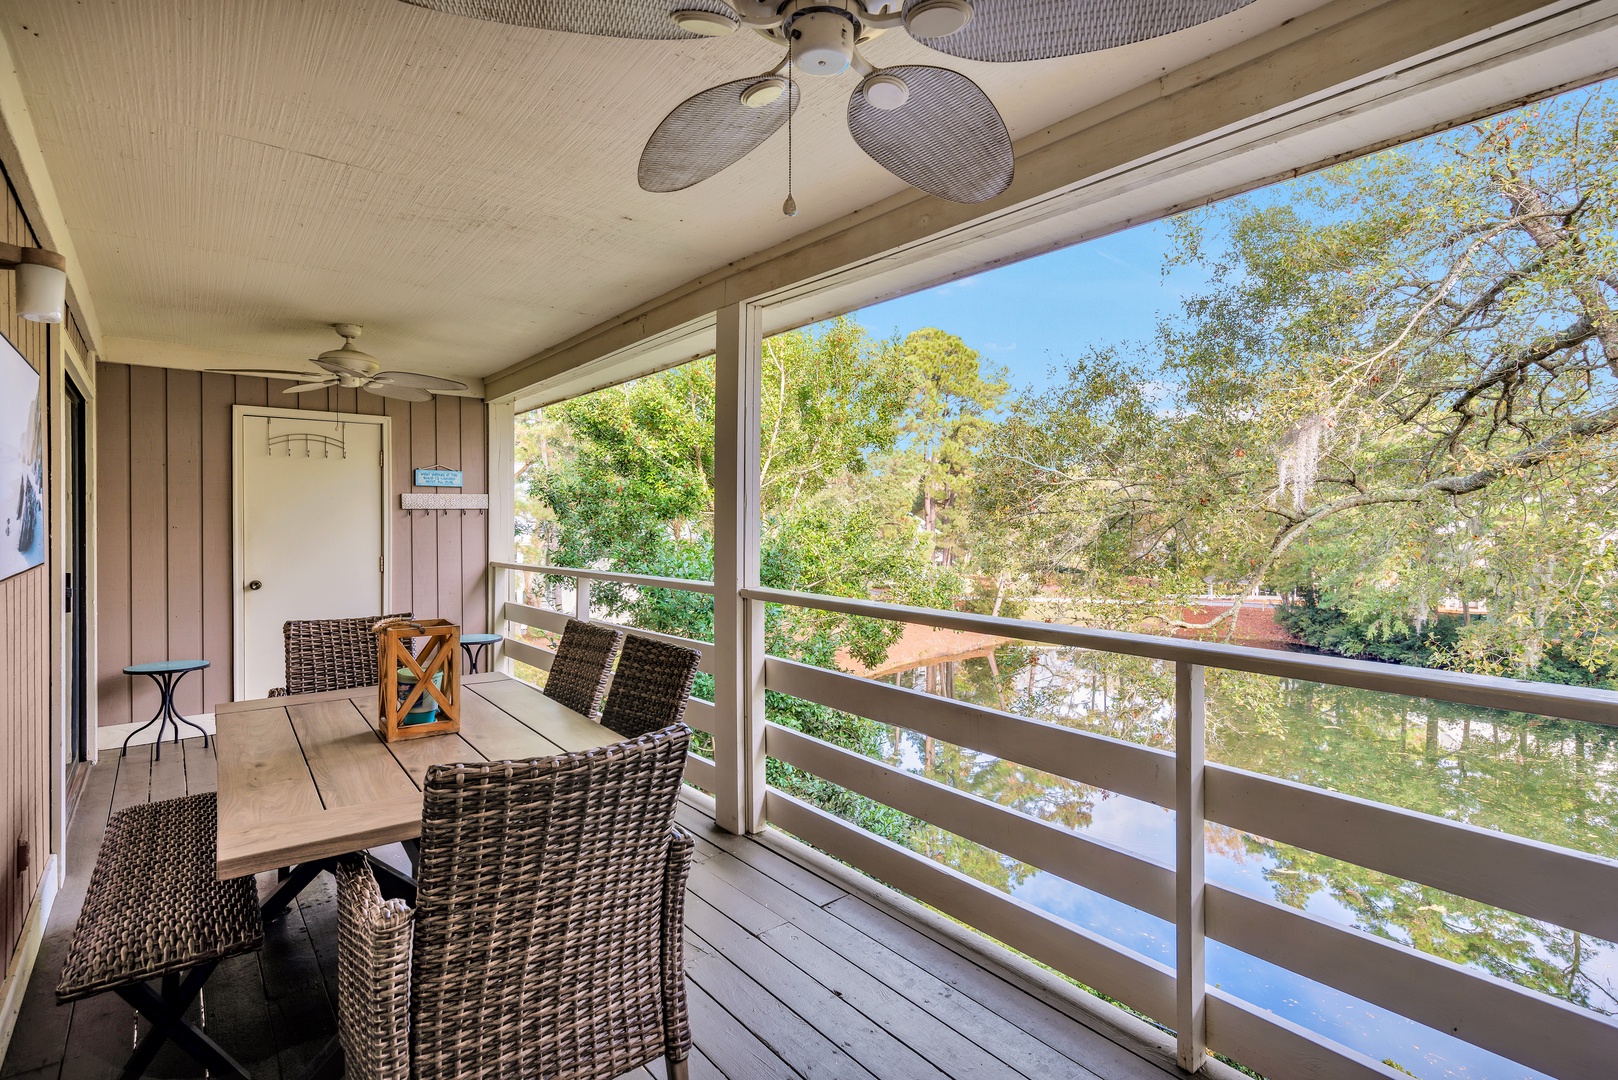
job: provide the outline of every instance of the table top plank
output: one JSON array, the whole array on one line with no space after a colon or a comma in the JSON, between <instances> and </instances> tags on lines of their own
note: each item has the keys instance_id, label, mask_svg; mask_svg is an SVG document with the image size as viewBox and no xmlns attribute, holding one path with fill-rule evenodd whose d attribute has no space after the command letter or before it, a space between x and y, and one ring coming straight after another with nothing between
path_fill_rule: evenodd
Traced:
<instances>
[{"instance_id":1,"label":"table top plank","mask_svg":"<svg viewBox=\"0 0 1618 1080\"><path fill-rule=\"evenodd\" d=\"M301 703L354 699L360 697L378 698L378 688L374 686L315 692L233 702L218 703L215 707L216 717L283 707L290 701Z\"/></svg>"},{"instance_id":2,"label":"table top plank","mask_svg":"<svg viewBox=\"0 0 1618 1080\"><path fill-rule=\"evenodd\" d=\"M235 716L217 726L217 760L218 814L222 829L227 822L233 826L254 827L285 819L321 813L325 806L303 757L285 707Z\"/></svg>"},{"instance_id":3,"label":"table top plank","mask_svg":"<svg viewBox=\"0 0 1618 1080\"><path fill-rule=\"evenodd\" d=\"M558 744L472 691L462 694L460 736L485 759L492 761L548 757L565 752Z\"/></svg>"},{"instance_id":4,"label":"table top plank","mask_svg":"<svg viewBox=\"0 0 1618 1080\"><path fill-rule=\"evenodd\" d=\"M424 785L427 772L433 764L449 764L483 760L482 756L458 734L443 734L430 737L384 742L383 746L403 769L418 791ZM373 731L379 732L380 722L378 714L380 705L375 687L350 692L353 705Z\"/></svg>"},{"instance_id":5,"label":"table top plank","mask_svg":"<svg viewBox=\"0 0 1618 1080\"><path fill-rule=\"evenodd\" d=\"M421 829L422 798L419 792L407 800L356 805L220 832L217 855L218 878L224 880L344 854L419 837Z\"/></svg>"},{"instance_id":6,"label":"table top plank","mask_svg":"<svg viewBox=\"0 0 1618 1080\"><path fill-rule=\"evenodd\" d=\"M431 765L545 756L614 743L618 736L500 672L479 674L463 679L462 733L384 743L377 733L378 690L375 686L220 705L217 709L219 828L217 867L222 880L420 836L422 802L420 788Z\"/></svg>"},{"instance_id":7,"label":"table top plank","mask_svg":"<svg viewBox=\"0 0 1618 1080\"><path fill-rule=\"evenodd\" d=\"M474 684L469 695L484 699L525 725L543 734L567 752L586 750L622 741L618 734L571 710L543 694L533 686L513 679Z\"/></svg>"},{"instance_id":8,"label":"table top plank","mask_svg":"<svg viewBox=\"0 0 1618 1080\"><path fill-rule=\"evenodd\" d=\"M326 809L419 798L419 789L351 699L306 702L290 697L287 710L302 752Z\"/></svg>"}]
</instances>

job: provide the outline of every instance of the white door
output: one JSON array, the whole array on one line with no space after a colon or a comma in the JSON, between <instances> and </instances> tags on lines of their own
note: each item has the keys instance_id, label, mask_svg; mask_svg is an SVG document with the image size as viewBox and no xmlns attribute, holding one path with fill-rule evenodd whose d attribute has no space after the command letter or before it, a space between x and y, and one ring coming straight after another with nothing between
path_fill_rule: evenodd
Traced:
<instances>
[{"instance_id":1,"label":"white door","mask_svg":"<svg viewBox=\"0 0 1618 1080\"><path fill-rule=\"evenodd\" d=\"M387 418L237 406L235 410L237 606L235 688L237 700L257 699L285 684L283 625L288 620L376 616L386 612Z\"/></svg>"}]
</instances>

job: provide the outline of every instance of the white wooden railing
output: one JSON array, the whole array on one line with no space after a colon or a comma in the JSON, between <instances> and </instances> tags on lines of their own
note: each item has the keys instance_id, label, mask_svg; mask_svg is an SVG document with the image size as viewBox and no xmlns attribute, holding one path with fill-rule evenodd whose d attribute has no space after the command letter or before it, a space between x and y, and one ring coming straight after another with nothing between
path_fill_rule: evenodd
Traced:
<instances>
[{"instance_id":1,"label":"white wooden railing","mask_svg":"<svg viewBox=\"0 0 1618 1080\"><path fill-rule=\"evenodd\" d=\"M1177 957L1173 967L1148 959L753 779L763 792L765 821L1165 1025L1177 1034L1182 1063L1195 1070L1210 1048L1272 1077L1399 1077L1388 1066L1208 985L1202 955L1209 938L1552 1076L1574 1078L1618 1075L1618 1025L1585 1009L1284 905L1210 884L1203 878L1204 824L1211 821L1604 939L1618 942L1618 861L1204 761L1204 671L1220 668L1618 726L1618 694L1529 682L747 587L738 596L742 606L774 604L984 633L1013 639L1150 658L1175 665L1176 750L1169 752L773 657L757 657L762 687L1176 810L1177 852L1172 867L764 720L762 738L765 755L1176 925ZM600 580L713 594L713 584L497 562L495 576L528 571L578 580L578 617L588 617L588 582ZM509 622L555 632L566 616L506 600L498 611ZM746 788L704 759L696 759L689 780L708 791ZM507 634L506 655L545 667L549 653ZM692 725L714 733L737 729L703 702ZM711 671L714 645L650 634L701 649ZM717 761L747 762L751 756L715 747Z\"/></svg>"},{"instance_id":2,"label":"white wooden railing","mask_svg":"<svg viewBox=\"0 0 1618 1080\"><path fill-rule=\"evenodd\" d=\"M499 561L491 563L492 631L503 635L498 662L519 661L548 672L556 654L552 650L515 634L510 624L533 629L549 635L561 635L569 618L600 623L637 635L688 647L701 653L698 671L712 674L714 644L593 619L591 612L591 583L605 581L645 588L662 588L713 595L713 584L645 576L548 567ZM573 580L573 613L569 613L523 603L516 599L518 575L526 572ZM696 753L688 756L686 779L694 785L710 793L716 787L713 761ZM693 697L685 720L692 729L712 735L713 704Z\"/></svg>"}]
</instances>

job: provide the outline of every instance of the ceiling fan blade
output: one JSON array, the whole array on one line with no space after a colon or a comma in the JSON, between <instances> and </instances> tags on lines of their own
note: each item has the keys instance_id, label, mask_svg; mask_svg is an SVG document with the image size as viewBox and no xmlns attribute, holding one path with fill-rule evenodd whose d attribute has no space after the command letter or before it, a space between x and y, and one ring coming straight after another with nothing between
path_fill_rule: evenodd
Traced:
<instances>
[{"instance_id":1,"label":"ceiling fan blade","mask_svg":"<svg viewBox=\"0 0 1618 1080\"><path fill-rule=\"evenodd\" d=\"M338 385L338 380L333 379L314 382L306 382L282 389L284 394L297 394L326 389Z\"/></svg>"},{"instance_id":2,"label":"ceiling fan blade","mask_svg":"<svg viewBox=\"0 0 1618 1080\"><path fill-rule=\"evenodd\" d=\"M457 380L437 377L414 372L398 371L383 371L372 377L373 385L384 384L396 387L406 387L438 391L463 391L469 388L467 383Z\"/></svg>"},{"instance_id":3,"label":"ceiling fan blade","mask_svg":"<svg viewBox=\"0 0 1618 1080\"><path fill-rule=\"evenodd\" d=\"M795 82L773 102L753 108L742 103L743 92L756 84L781 80L774 76L762 75L725 83L700 92L675 107L658 126L644 147L638 170L639 185L646 191L669 192L685 189L722 171L754 150L787 122L789 94L793 112L802 98Z\"/></svg>"},{"instance_id":4,"label":"ceiling fan blade","mask_svg":"<svg viewBox=\"0 0 1618 1080\"><path fill-rule=\"evenodd\" d=\"M960 203L980 202L998 196L1009 187L1015 170L1011 140L1002 118L991 101L971 79L952 70L928 66L900 66L882 69L880 75L900 78L908 90L908 97L896 108L880 109L870 105L863 90L857 87L850 100L847 121L855 142L878 163L913 186L941 198Z\"/></svg>"},{"instance_id":5,"label":"ceiling fan blade","mask_svg":"<svg viewBox=\"0 0 1618 1080\"><path fill-rule=\"evenodd\" d=\"M916 38L924 45L950 55L968 59L1002 62L1035 60L1093 52L1153 38L1203 23L1246 6L1253 0L1077 0L1059 4L1044 0L972 0L973 16L964 28L944 38ZM926 0L906 0L905 16Z\"/></svg>"},{"instance_id":6,"label":"ceiling fan blade","mask_svg":"<svg viewBox=\"0 0 1618 1080\"><path fill-rule=\"evenodd\" d=\"M403 0L412 5L436 11L517 26L610 37L655 40L686 40L703 36L681 29L672 19L673 11L704 11L723 16L739 24L735 9L721 0Z\"/></svg>"},{"instance_id":7,"label":"ceiling fan blade","mask_svg":"<svg viewBox=\"0 0 1618 1080\"><path fill-rule=\"evenodd\" d=\"M207 369L209 373L238 376L274 379L289 379L301 381L322 380L328 377L323 373L277 369Z\"/></svg>"},{"instance_id":8,"label":"ceiling fan blade","mask_svg":"<svg viewBox=\"0 0 1618 1080\"><path fill-rule=\"evenodd\" d=\"M382 397L418 402L432 401L434 395L428 390L420 388L394 385L383 383L367 382L360 388L367 392Z\"/></svg>"}]
</instances>

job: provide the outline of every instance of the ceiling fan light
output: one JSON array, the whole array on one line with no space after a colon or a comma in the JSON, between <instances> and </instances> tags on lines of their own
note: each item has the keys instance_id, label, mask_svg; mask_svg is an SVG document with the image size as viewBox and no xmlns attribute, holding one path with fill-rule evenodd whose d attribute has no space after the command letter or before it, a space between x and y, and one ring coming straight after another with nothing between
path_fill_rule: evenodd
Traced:
<instances>
[{"instance_id":1,"label":"ceiling fan light","mask_svg":"<svg viewBox=\"0 0 1618 1080\"><path fill-rule=\"evenodd\" d=\"M749 108L760 108L774 103L782 97L787 87L786 79L774 76L759 79L743 89L740 95L741 104Z\"/></svg>"},{"instance_id":2,"label":"ceiling fan light","mask_svg":"<svg viewBox=\"0 0 1618 1080\"><path fill-rule=\"evenodd\" d=\"M906 28L912 36L921 39L936 39L948 37L963 29L972 19L974 12L969 0L922 0L903 13Z\"/></svg>"},{"instance_id":3,"label":"ceiling fan light","mask_svg":"<svg viewBox=\"0 0 1618 1080\"><path fill-rule=\"evenodd\" d=\"M730 34L736 29L736 21L720 12L692 9L673 11L671 18L680 29L692 34L705 37L716 37Z\"/></svg>"},{"instance_id":4,"label":"ceiling fan light","mask_svg":"<svg viewBox=\"0 0 1618 1080\"><path fill-rule=\"evenodd\" d=\"M859 88L866 101L872 108L885 111L891 111L904 105L909 98L909 87L901 78L895 75L883 73L875 73L865 79Z\"/></svg>"}]
</instances>

